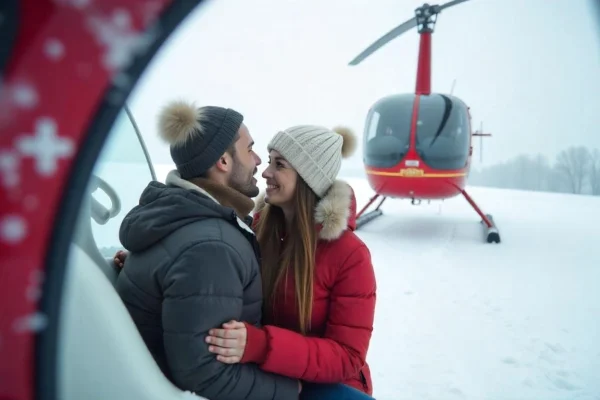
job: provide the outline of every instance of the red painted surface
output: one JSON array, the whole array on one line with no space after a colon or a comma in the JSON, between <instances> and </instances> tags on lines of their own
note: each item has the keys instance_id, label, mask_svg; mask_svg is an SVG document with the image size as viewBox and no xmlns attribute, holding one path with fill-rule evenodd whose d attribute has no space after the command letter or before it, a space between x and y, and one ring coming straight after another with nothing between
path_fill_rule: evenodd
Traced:
<instances>
[{"instance_id":1,"label":"red painted surface","mask_svg":"<svg viewBox=\"0 0 600 400\"><path fill-rule=\"evenodd\" d=\"M453 197L461 193L461 187L464 187L466 179L464 176L460 177L443 177L435 178L431 177L419 178L408 178L397 176L387 176L368 174L367 177L370 185L375 192L383 196L394 198L402 198L428 200L439 200Z\"/></svg>"},{"instance_id":2,"label":"red painted surface","mask_svg":"<svg viewBox=\"0 0 600 400\"><path fill-rule=\"evenodd\" d=\"M405 157L395 166L388 168L382 168L366 167L367 179L372 189L380 195L395 198L403 198L429 200L438 200L453 197L459 194L466 183L469 169L470 157L464 168L456 170L439 170L429 167L418 154L415 148L416 144L417 124L419 112L420 95L416 95L413 104L409 148ZM411 162L418 162L418 167L411 166ZM469 131L470 129L470 117L469 119Z\"/></svg>"},{"instance_id":3,"label":"red painted surface","mask_svg":"<svg viewBox=\"0 0 600 400\"><path fill-rule=\"evenodd\" d=\"M423 94L427 95L431 93L431 32L422 32L420 36L419 54L417 76L415 94Z\"/></svg>"},{"instance_id":4,"label":"red painted surface","mask_svg":"<svg viewBox=\"0 0 600 400\"><path fill-rule=\"evenodd\" d=\"M46 316L37 313L40 285L43 281L47 249L55 221L56 212L63 194L63 189L75 155L114 73L127 65L117 63L110 67L109 61L128 61L119 58L119 54L132 54L123 46L129 43L145 44L139 32L159 14L170 1L118 0L86 1L80 0L21 0L20 5L19 35L7 68L0 97L0 383L0 399L28 400L33 398L33 347L35 330L43 329ZM56 159L33 156L35 147L47 156L55 149L61 154ZM52 139L43 145L44 134ZM111 40L116 33L119 40Z\"/></svg>"}]
</instances>

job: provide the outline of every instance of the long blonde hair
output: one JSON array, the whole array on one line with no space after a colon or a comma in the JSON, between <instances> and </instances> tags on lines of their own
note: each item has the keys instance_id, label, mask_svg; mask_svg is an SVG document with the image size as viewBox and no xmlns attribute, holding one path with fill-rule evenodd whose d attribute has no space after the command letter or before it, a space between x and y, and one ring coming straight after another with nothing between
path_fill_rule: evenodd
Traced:
<instances>
[{"instance_id":1,"label":"long blonde hair","mask_svg":"<svg viewBox=\"0 0 600 400\"><path fill-rule=\"evenodd\" d=\"M305 335L310 329L313 300L313 286L317 240L314 212L318 199L316 195L304 181L298 176L293 202L294 211L292 225L295 232L286 232L287 237L282 246L281 238L285 230L285 220L282 208L266 205L261 212L256 228L257 239L260 245L262 257L262 272L263 294L265 311L272 313L275 305L274 301L278 291L285 287L284 280L291 266L295 279L295 297L298 310L300 331Z\"/></svg>"}]
</instances>

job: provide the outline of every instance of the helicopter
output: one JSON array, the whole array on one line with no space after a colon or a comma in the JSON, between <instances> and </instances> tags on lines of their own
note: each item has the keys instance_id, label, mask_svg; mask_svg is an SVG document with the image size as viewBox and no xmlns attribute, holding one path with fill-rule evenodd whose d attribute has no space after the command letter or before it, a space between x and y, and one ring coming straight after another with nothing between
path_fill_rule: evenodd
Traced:
<instances>
[{"instance_id":1,"label":"helicopter","mask_svg":"<svg viewBox=\"0 0 600 400\"><path fill-rule=\"evenodd\" d=\"M463 100L451 94L436 93L431 91L431 43L437 17L443 10L468 0L454 0L441 5L431 5L426 3L415 9L415 16L391 30L368 47L350 62L350 66L358 65L377 50L395 38L416 27L420 37L415 92L389 95L380 99L372 105L367 114L363 136L363 160L369 184L376 193L357 214L357 229L381 215L381 206L388 197L410 199L413 205L420 204L422 200L444 200L461 194L480 216L484 230L485 240L489 243L500 243L500 234L491 214L485 214L465 190L473 150L472 137L488 137L492 134L472 130L470 108ZM367 213L364 212L380 197L382 197L375 209Z\"/></svg>"}]
</instances>

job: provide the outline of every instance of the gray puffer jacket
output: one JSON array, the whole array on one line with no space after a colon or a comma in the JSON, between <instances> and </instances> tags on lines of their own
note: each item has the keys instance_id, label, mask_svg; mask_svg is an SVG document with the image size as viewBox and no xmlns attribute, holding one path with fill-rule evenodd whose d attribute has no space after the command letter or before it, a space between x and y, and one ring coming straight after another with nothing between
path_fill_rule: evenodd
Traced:
<instances>
[{"instance_id":1,"label":"gray puffer jacket","mask_svg":"<svg viewBox=\"0 0 600 400\"><path fill-rule=\"evenodd\" d=\"M273 400L298 398L298 381L262 371L254 364L225 364L216 360L215 355L209 352L205 338L209 329L218 327L232 319L258 325L261 319L262 291L259 271L258 246L252 231L236 214L232 208L222 206L205 191L183 180L177 186L151 182L144 191L139 204L125 217L120 230L120 241L130 253L117 281L116 288L132 317L145 342L164 374L180 389L192 391L211 400Z\"/></svg>"}]
</instances>

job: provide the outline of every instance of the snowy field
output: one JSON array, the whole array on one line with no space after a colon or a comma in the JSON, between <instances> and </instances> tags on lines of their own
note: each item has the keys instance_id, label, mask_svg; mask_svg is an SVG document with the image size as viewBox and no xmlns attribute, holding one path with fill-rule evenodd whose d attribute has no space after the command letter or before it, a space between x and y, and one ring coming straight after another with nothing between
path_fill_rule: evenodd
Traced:
<instances>
[{"instance_id":1,"label":"snowy field","mask_svg":"<svg viewBox=\"0 0 600 400\"><path fill-rule=\"evenodd\" d=\"M463 197L413 207L408 201L387 199L383 206L384 215L361 228L359 235L370 247L378 283L378 300L374 333L368 359L372 368L376 399L500 399L505 400L600 399L600 252L596 227L600 224L600 198L566 195L477 188L470 188L470 194L486 212L492 214L500 230L502 244L485 244L479 218ZM373 193L365 180L349 179L356 192L361 207Z\"/></svg>"},{"instance_id":2,"label":"snowy field","mask_svg":"<svg viewBox=\"0 0 600 400\"><path fill-rule=\"evenodd\" d=\"M374 380L374 396L379 400L429 399L516 400L600 400L600 247L596 228L600 223L600 198L581 196L476 188L470 188L470 194L486 212L492 214L500 230L502 244L485 244L479 217L463 198L459 197L442 202L412 206L409 201L387 199L383 207L384 215L363 227L358 234L370 247L378 282L378 299L374 332L368 358ZM360 208L373 193L363 179L348 179L356 193ZM156 173L163 182L169 167L158 165Z\"/></svg>"}]
</instances>

